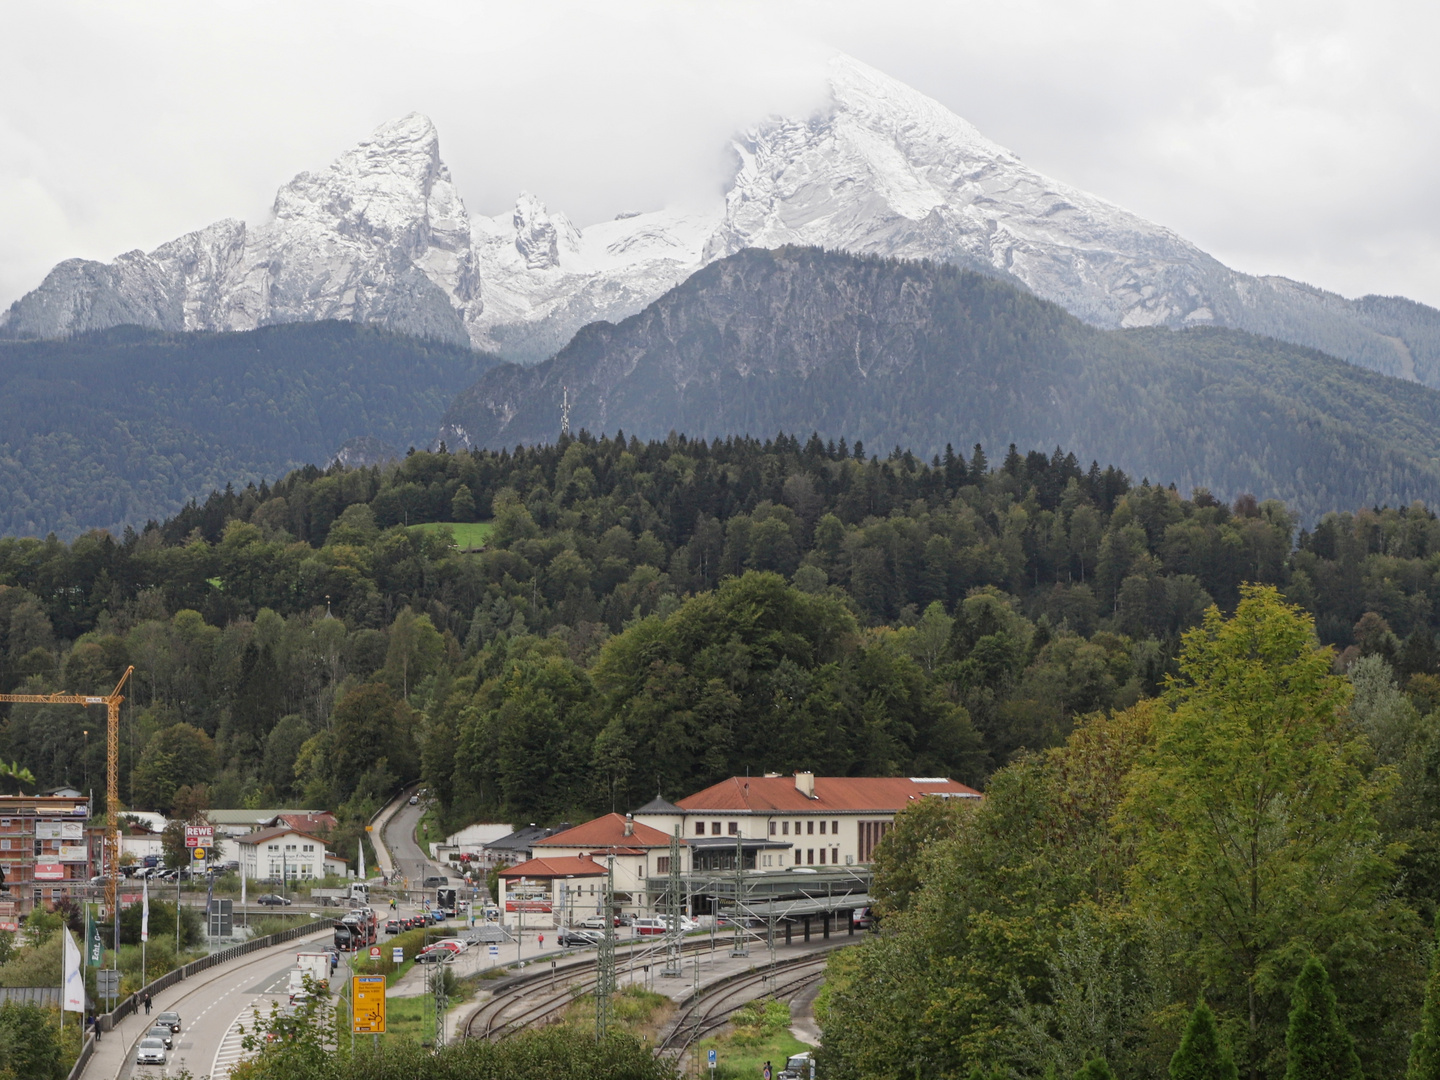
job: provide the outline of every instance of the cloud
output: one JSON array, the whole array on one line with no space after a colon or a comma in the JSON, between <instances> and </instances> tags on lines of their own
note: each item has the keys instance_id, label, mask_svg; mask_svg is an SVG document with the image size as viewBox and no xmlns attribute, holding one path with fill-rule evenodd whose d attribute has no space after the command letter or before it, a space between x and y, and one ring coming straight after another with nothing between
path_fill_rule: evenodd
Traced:
<instances>
[{"instance_id":1,"label":"cloud","mask_svg":"<svg viewBox=\"0 0 1440 1080\"><path fill-rule=\"evenodd\" d=\"M1428 196L1440 159L1440 77L1431 58L1438 17L1421 3L1227 2L1161 5L1133 0L1013 0L1009 4L850 0L767 2L458 3L219 2L201 6L170 0L123 6L53 0L45 5L8 5L6 65L0 65L0 303L9 303L63 257L111 258L124 249L147 248L224 216L262 219L277 187L300 170L320 168L384 120L418 108L438 123L444 155L472 213L505 213L525 188L582 224L626 211L714 197L726 179L728 135L767 113L803 114L818 105L823 58L840 48L932 95L1037 167L1177 230L1237 269L1287 274L1348 293L1394 291L1440 305L1440 214Z\"/></svg>"}]
</instances>

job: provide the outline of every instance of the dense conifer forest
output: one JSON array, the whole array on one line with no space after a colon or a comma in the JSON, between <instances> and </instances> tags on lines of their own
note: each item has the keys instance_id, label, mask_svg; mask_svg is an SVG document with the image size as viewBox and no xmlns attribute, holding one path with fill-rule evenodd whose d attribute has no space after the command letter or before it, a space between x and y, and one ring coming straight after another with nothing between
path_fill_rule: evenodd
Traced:
<instances>
[{"instance_id":1,"label":"dense conifer forest","mask_svg":"<svg viewBox=\"0 0 1440 1080\"><path fill-rule=\"evenodd\" d=\"M369 815L402 780L423 779L444 823L558 821L686 793L744 769L852 774L952 774L988 792L978 811L939 804L905 820L880 849L875 888L887 932L831 964L826 1068L836 1077L951 1075L1006 1068L1020 1076L1070 1075L1102 1057L1119 1078L1159 1076L1190 1023L1190 1054L1234 1055L1254 1077L1284 1074L1286 1016L1304 968L1307 1022L1352 1038L1367 1075L1398 1075L1419 1020L1440 871L1440 659L1436 647L1440 522L1422 505L1328 515L1308 530L1278 501L1180 491L1069 455L948 449L932 458L812 438L641 441L581 433L552 445L497 452L415 452L387 466L295 470L276 484L229 488L139 531L0 541L0 688L104 690L135 664L122 721L121 799L136 809L300 804L337 810L336 845L355 844ZM65 783L103 791L103 744L80 709L11 705L0 754L43 786ZM1235 864L1231 825L1265 836L1260 863ZM1250 874L1262 903L1238 923L1228 896Z\"/></svg>"}]
</instances>

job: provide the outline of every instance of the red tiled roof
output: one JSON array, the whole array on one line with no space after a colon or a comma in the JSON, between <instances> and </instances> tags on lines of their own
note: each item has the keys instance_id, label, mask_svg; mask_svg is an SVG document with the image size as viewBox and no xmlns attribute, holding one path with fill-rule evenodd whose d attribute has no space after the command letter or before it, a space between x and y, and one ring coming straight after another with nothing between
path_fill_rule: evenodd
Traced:
<instances>
[{"instance_id":1,"label":"red tiled roof","mask_svg":"<svg viewBox=\"0 0 1440 1080\"><path fill-rule=\"evenodd\" d=\"M688 811L723 811L780 812L895 812L928 794L980 796L975 789L949 779L890 777L814 777L814 799L808 798L796 788L794 776L776 777L732 777L679 801L679 806Z\"/></svg>"},{"instance_id":2,"label":"red tiled roof","mask_svg":"<svg viewBox=\"0 0 1440 1080\"><path fill-rule=\"evenodd\" d=\"M605 869L598 865L593 860L576 857L550 857L533 859L499 871L498 876L508 878L524 877L533 878L548 878L602 876L606 873Z\"/></svg>"},{"instance_id":3,"label":"red tiled roof","mask_svg":"<svg viewBox=\"0 0 1440 1080\"><path fill-rule=\"evenodd\" d=\"M618 813L612 813L538 841L534 847L557 846L604 851L611 849L669 847L670 837L654 828L635 821L631 835L625 835L626 818Z\"/></svg>"},{"instance_id":4,"label":"red tiled roof","mask_svg":"<svg viewBox=\"0 0 1440 1080\"><path fill-rule=\"evenodd\" d=\"M276 815L276 819L297 830L302 831L331 830L338 826L338 822L334 814L326 811L307 813L283 813Z\"/></svg>"}]
</instances>

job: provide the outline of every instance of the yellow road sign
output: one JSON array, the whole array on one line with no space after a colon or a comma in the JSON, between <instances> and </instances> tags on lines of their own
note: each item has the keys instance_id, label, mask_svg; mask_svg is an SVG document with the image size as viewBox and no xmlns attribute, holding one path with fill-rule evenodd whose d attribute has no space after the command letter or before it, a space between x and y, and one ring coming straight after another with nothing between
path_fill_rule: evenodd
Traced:
<instances>
[{"instance_id":1,"label":"yellow road sign","mask_svg":"<svg viewBox=\"0 0 1440 1080\"><path fill-rule=\"evenodd\" d=\"M386 980L384 975L361 975L352 977L352 1033L357 1034L377 1034L386 1032Z\"/></svg>"},{"instance_id":2,"label":"yellow road sign","mask_svg":"<svg viewBox=\"0 0 1440 1080\"><path fill-rule=\"evenodd\" d=\"M207 848L201 847L196 847L191 849L193 854L192 857L194 861L204 861L208 856L209 852Z\"/></svg>"}]
</instances>

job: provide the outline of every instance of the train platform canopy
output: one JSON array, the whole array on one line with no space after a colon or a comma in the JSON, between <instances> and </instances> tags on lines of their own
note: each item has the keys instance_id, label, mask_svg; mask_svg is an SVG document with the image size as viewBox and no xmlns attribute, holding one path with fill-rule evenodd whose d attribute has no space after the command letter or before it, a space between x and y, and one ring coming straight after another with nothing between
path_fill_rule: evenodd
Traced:
<instances>
[{"instance_id":1,"label":"train platform canopy","mask_svg":"<svg viewBox=\"0 0 1440 1080\"><path fill-rule=\"evenodd\" d=\"M830 897L824 896L742 904L738 911L731 905L727 907L722 901L721 914L763 919L767 921L771 919L782 920L836 913L870 907L873 901L868 893L852 893Z\"/></svg>"}]
</instances>

